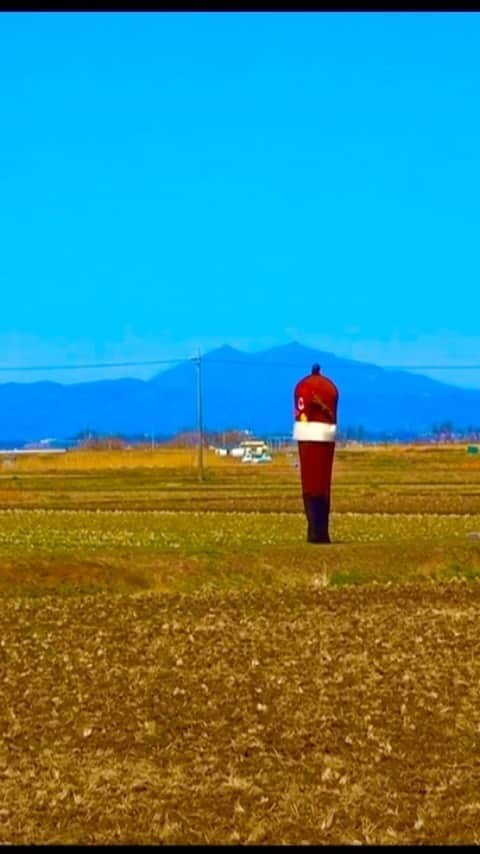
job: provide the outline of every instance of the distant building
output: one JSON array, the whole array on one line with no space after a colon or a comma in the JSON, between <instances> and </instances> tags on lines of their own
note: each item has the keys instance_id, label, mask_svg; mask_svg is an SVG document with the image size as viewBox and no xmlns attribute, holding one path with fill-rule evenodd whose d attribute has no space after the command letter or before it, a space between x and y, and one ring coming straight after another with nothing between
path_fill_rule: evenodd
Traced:
<instances>
[{"instance_id":1,"label":"distant building","mask_svg":"<svg viewBox=\"0 0 480 854\"><path fill-rule=\"evenodd\" d=\"M234 457L239 458L244 462L266 462L271 461L271 457L269 453L269 449L267 443L263 440L252 440L241 441L238 446L234 448L230 451L230 455Z\"/></svg>"}]
</instances>

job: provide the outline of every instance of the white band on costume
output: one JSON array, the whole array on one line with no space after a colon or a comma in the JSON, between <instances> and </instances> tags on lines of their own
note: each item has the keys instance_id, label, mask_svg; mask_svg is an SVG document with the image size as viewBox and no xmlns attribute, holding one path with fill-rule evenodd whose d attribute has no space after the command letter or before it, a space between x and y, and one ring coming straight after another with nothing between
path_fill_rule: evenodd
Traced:
<instances>
[{"instance_id":1,"label":"white band on costume","mask_svg":"<svg viewBox=\"0 0 480 854\"><path fill-rule=\"evenodd\" d=\"M319 422L312 422L296 421L294 424L293 438L298 441L306 441L331 442L335 441L336 433L336 425Z\"/></svg>"}]
</instances>

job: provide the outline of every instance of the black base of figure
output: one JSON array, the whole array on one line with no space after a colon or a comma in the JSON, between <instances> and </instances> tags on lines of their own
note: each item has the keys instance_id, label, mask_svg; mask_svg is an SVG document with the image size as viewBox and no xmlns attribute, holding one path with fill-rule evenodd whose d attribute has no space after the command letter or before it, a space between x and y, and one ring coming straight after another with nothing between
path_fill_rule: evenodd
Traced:
<instances>
[{"instance_id":1,"label":"black base of figure","mask_svg":"<svg viewBox=\"0 0 480 854\"><path fill-rule=\"evenodd\" d=\"M322 496L312 496L304 495L303 497L306 516L308 525L307 530L307 541L311 543L330 543L329 530L328 531L330 503L328 499Z\"/></svg>"}]
</instances>

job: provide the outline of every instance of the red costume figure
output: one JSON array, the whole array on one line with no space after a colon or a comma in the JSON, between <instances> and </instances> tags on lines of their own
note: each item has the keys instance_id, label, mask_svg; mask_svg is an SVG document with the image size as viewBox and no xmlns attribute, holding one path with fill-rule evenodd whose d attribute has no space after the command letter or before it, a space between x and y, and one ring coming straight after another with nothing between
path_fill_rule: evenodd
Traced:
<instances>
[{"instance_id":1,"label":"red costume figure","mask_svg":"<svg viewBox=\"0 0 480 854\"><path fill-rule=\"evenodd\" d=\"M304 506L308 524L307 537L308 542L317 543L330 543L328 526L330 507L330 491L336 432L338 390L332 381L320 374L320 366L314 363L311 374L300 380L295 387L294 393L295 411L294 438L298 443Z\"/></svg>"}]
</instances>

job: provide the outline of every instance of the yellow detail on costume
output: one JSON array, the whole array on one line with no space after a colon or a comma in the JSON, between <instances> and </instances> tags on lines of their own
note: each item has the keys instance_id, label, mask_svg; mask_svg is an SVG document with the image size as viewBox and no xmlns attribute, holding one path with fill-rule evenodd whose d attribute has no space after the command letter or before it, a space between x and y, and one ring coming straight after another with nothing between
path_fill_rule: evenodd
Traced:
<instances>
[{"instance_id":1,"label":"yellow detail on costume","mask_svg":"<svg viewBox=\"0 0 480 854\"><path fill-rule=\"evenodd\" d=\"M309 421L305 413L302 413L299 420L303 422Z\"/></svg>"}]
</instances>

